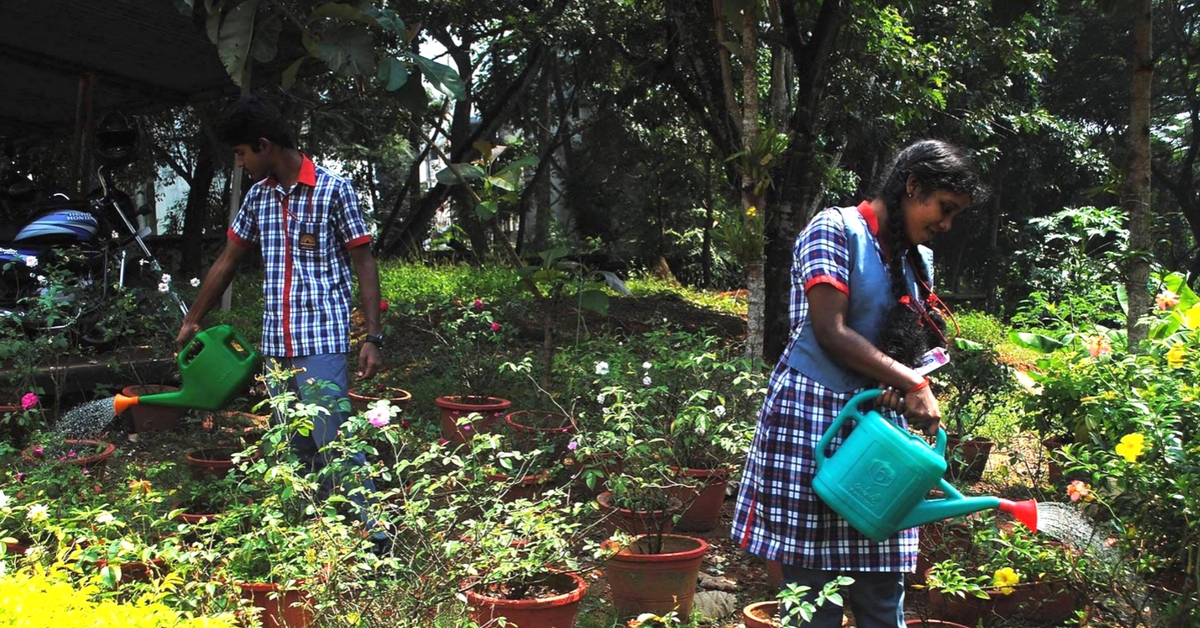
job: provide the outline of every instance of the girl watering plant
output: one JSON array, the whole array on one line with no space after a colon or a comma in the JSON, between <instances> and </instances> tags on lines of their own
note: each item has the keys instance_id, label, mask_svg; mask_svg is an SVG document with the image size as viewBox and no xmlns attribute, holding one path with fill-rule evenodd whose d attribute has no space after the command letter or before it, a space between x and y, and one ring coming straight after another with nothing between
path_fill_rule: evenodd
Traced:
<instances>
[{"instance_id":1,"label":"girl watering plant","mask_svg":"<svg viewBox=\"0 0 1200 628\"><path fill-rule=\"evenodd\" d=\"M904 530L880 543L869 540L825 505L813 491L815 447L849 399L869 387L886 388L880 403L903 413L895 418L930 434L937 433L941 414L927 378L915 367L945 343L943 318L936 312L930 251L921 245L950 228L955 217L982 195L979 179L967 157L955 146L936 140L922 140L905 147L894 159L877 196L854 207L828 209L818 214L796 240L792 270L791 339L773 373L743 474L731 535L752 553L783 564L784 582L808 586L813 594L842 574L855 581L844 591L860 628L895 628L903 626L903 573L916 569L917 529ZM841 626L841 608L822 604L810 624L819 628ZM830 449L835 452L849 430L843 430Z\"/></svg>"}]
</instances>

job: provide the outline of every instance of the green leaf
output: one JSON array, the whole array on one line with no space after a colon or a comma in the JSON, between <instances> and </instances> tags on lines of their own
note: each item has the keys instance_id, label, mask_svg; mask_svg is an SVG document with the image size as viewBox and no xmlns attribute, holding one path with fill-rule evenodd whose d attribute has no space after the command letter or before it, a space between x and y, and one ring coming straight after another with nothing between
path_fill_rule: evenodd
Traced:
<instances>
[{"instance_id":1,"label":"green leaf","mask_svg":"<svg viewBox=\"0 0 1200 628\"><path fill-rule=\"evenodd\" d=\"M379 65L377 77L387 91L395 91L404 85L408 79L408 70L404 63L399 59L392 57L388 57Z\"/></svg>"},{"instance_id":2,"label":"green leaf","mask_svg":"<svg viewBox=\"0 0 1200 628\"><path fill-rule=\"evenodd\" d=\"M307 57L300 57L289 66L281 75L281 86L284 91L289 91L294 84L299 70Z\"/></svg>"},{"instance_id":3,"label":"green leaf","mask_svg":"<svg viewBox=\"0 0 1200 628\"><path fill-rule=\"evenodd\" d=\"M1050 353L1067 345L1052 338L1039 334L1024 332L1013 331L1009 333L1009 340L1019 346L1045 354Z\"/></svg>"},{"instance_id":4,"label":"green leaf","mask_svg":"<svg viewBox=\"0 0 1200 628\"><path fill-rule=\"evenodd\" d=\"M389 9L384 9L376 20L381 27L397 34L406 35L406 28L404 23L395 12Z\"/></svg>"},{"instance_id":5,"label":"green leaf","mask_svg":"<svg viewBox=\"0 0 1200 628\"><path fill-rule=\"evenodd\" d=\"M239 87L243 85L247 60L251 46L258 3L258 0L245 0L227 13L221 22L216 42L219 55L231 80Z\"/></svg>"},{"instance_id":6,"label":"green leaf","mask_svg":"<svg viewBox=\"0 0 1200 628\"><path fill-rule=\"evenodd\" d=\"M445 185L455 185L459 183L459 175L464 180L470 181L483 178L486 174L477 164L470 163L453 164L458 170L458 176L456 176L453 170L449 167L440 170L434 175L437 181Z\"/></svg>"},{"instance_id":7,"label":"green leaf","mask_svg":"<svg viewBox=\"0 0 1200 628\"><path fill-rule=\"evenodd\" d=\"M607 286L623 296L634 296L623 280L615 274L608 271L596 271L604 281Z\"/></svg>"},{"instance_id":8,"label":"green leaf","mask_svg":"<svg viewBox=\"0 0 1200 628\"><path fill-rule=\"evenodd\" d=\"M206 22L206 33L210 41L215 45L218 43L220 30L223 14L223 1L205 0Z\"/></svg>"},{"instance_id":9,"label":"green leaf","mask_svg":"<svg viewBox=\"0 0 1200 628\"><path fill-rule=\"evenodd\" d=\"M490 220L498 211L498 204L494 201L483 201L476 206L476 212L480 219L484 221Z\"/></svg>"},{"instance_id":10,"label":"green leaf","mask_svg":"<svg viewBox=\"0 0 1200 628\"><path fill-rule=\"evenodd\" d=\"M368 29L356 24L349 24L335 27L326 32L317 47L318 56L334 71L350 76L370 76L375 74L375 52L373 39Z\"/></svg>"},{"instance_id":11,"label":"green leaf","mask_svg":"<svg viewBox=\"0 0 1200 628\"><path fill-rule=\"evenodd\" d=\"M425 77L438 90L456 100L466 100L466 91L459 74L452 68L415 54L410 53L410 57L413 62L422 72Z\"/></svg>"},{"instance_id":12,"label":"green leaf","mask_svg":"<svg viewBox=\"0 0 1200 628\"><path fill-rule=\"evenodd\" d=\"M496 173L496 176L508 176L512 174L519 174L521 170L527 167L535 167L540 162L537 156L528 156L516 160L506 165Z\"/></svg>"},{"instance_id":13,"label":"green leaf","mask_svg":"<svg viewBox=\"0 0 1200 628\"><path fill-rule=\"evenodd\" d=\"M955 348L964 351L980 351L984 349L984 345L978 342L963 338L955 338L954 341Z\"/></svg>"},{"instance_id":14,"label":"green leaf","mask_svg":"<svg viewBox=\"0 0 1200 628\"><path fill-rule=\"evenodd\" d=\"M352 5L335 2L329 2L313 10L309 17L310 22L325 18L333 18L344 21L359 22L370 25L378 23L378 21Z\"/></svg>"},{"instance_id":15,"label":"green leaf","mask_svg":"<svg viewBox=\"0 0 1200 628\"><path fill-rule=\"evenodd\" d=\"M282 30L282 22L279 16L272 13L263 19L259 20L255 27L254 37L251 46L251 54L256 61L265 63L273 60L278 52L278 38Z\"/></svg>"},{"instance_id":16,"label":"green leaf","mask_svg":"<svg viewBox=\"0 0 1200 628\"><path fill-rule=\"evenodd\" d=\"M580 307L593 311L600 314L607 314L609 306L609 296L601 290L584 290L579 293L579 303Z\"/></svg>"},{"instance_id":17,"label":"green leaf","mask_svg":"<svg viewBox=\"0 0 1200 628\"><path fill-rule=\"evenodd\" d=\"M402 87L392 93L400 106L410 111L422 112L429 107L429 96L421 80L421 74L419 69L409 68L410 77Z\"/></svg>"},{"instance_id":18,"label":"green leaf","mask_svg":"<svg viewBox=\"0 0 1200 628\"><path fill-rule=\"evenodd\" d=\"M121 574L119 566L114 564L106 564L101 570L101 577L105 585L111 588L115 588L119 582L121 577Z\"/></svg>"}]
</instances>

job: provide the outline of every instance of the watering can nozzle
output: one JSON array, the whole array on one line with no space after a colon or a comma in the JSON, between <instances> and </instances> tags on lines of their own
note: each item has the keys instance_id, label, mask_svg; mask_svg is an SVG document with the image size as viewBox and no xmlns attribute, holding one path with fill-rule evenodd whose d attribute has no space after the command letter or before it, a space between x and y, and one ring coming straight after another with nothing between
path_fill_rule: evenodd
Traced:
<instances>
[{"instance_id":1,"label":"watering can nozzle","mask_svg":"<svg viewBox=\"0 0 1200 628\"><path fill-rule=\"evenodd\" d=\"M999 508L1002 511L1012 515L1019 521L1033 532L1037 532L1038 528L1038 512L1036 500L1031 499L1018 502L1002 499L1001 498Z\"/></svg>"},{"instance_id":2,"label":"watering can nozzle","mask_svg":"<svg viewBox=\"0 0 1200 628\"><path fill-rule=\"evenodd\" d=\"M137 405L139 397L131 397L119 394L114 396L113 411L114 416L118 416L131 406Z\"/></svg>"}]
</instances>

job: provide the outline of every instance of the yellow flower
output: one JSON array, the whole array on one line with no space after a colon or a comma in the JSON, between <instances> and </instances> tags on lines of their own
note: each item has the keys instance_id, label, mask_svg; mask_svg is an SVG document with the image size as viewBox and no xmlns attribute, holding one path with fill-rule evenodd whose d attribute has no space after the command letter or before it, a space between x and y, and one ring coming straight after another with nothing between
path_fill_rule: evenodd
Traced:
<instances>
[{"instance_id":1,"label":"yellow flower","mask_svg":"<svg viewBox=\"0 0 1200 628\"><path fill-rule=\"evenodd\" d=\"M756 206L752 206L746 209L746 217L752 218L757 215L757 210Z\"/></svg>"},{"instance_id":2,"label":"yellow flower","mask_svg":"<svg viewBox=\"0 0 1200 628\"><path fill-rule=\"evenodd\" d=\"M1010 595L1013 591L1013 585L1019 584L1020 580L1020 574L1010 567L1005 567L995 571L993 579L993 586L999 588L1000 592L1005 595Z\"/></svg>"},{"instance_id":3,"label":"yellow flower","mask_svg":"<svg viewBox=\"0 0 1200 628\"><path fill-rule=\"evenodd\" d=\"M1144 451L1145 445L1145 437L1137 433L1124 436L1115 448L1116 453L1122 456L1129 462L1135 462L1141 456Z\"/></svg>"},{"instance_id":4,"label":"yellow flower","mask_svg":"<svg viewBox=\"0 0 1200 628\"><path fill-rule=\"evenodd\" d=\"M1184 314L1184 324L1190 329L1200 329L1200 302L1187 310Z\"/></svg>"},{"instance_id":5,"label":"yellow flower","mask_svg":"<svg viewBox=\"0 0 1200 628\"><path fill-rule=\"evenodd\" d=\"M1183 366L1185 361L1185 356L1186 350L1183 344L1175 344L1168 351L1165 357L1169 367L1174 368L1179 368Z\"/></svg>"}]
</instances>

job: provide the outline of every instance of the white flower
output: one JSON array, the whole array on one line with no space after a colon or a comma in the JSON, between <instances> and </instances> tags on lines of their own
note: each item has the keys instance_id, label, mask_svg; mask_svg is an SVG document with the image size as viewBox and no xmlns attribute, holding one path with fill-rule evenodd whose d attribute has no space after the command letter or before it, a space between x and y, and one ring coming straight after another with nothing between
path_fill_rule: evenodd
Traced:
<instances>
[{"instance_id":1,"label":"white flower","mask_svg":"<svg viewBox=\"0 0 1200 628\"><path fill-rule=\"evenodd\" d=\"M722 405L717 405L713 410L714 414L719 418L725 416L726 412L726 408Z\"/></svg>"},{"instance_id":2,"label":"white flower","mask_svg":"<svg viewBox=\"0 0 1200 628\"><path fill-rule=\"evenodd\" d=\"M697 426L695 429L695 433L698 435L702 436L704 435L706 431L704 427L702 426Z\"/></svg>"},{"instance_id":3,"label":"white flower","mask_svg":"<svg viewBox=\"0 0 1200 628\"><path fill-rule=\"evenodd\" d=\"M40 504L32 504L27 511L27 518L32 521L43 521L48 519L48 507Z\"/></svg>"},{"instance_id":4,"label":"white flower","mask_svg":"<svg viewBox=\"0 0 1200 628\"><path fill-rule=\"evenodd\" d=\"M652 381L648 374L646 374L643 378L642 382L644 386L650 386L652 382Z\"/></svg>"},{"instance_id":5,"label":"white flower","mask_svg":"<svg viewBox=\"0 0 1200 628\"><path fill-rule=\"evenodd\" d=\"M609 366L607 362L602 361L595 364L595 374L603 376L609 374Z\"/></svg>"},{"instance_id":6,"label":"white flower","mask_svg":"<svg viewBox=\"0 0 1200 628\"><path fill-rule=\"evenodd\" d=\"M10 500L9 496L8 496L0 489L0 508L8 507L7 506Z\"/></svg>"},{"instance_id":7,"label":"white flower","mask_svg":"<svg viewBox=\"0 0 1200 628\"><path fill-rule=\"evenodd\" d=\"M35 256L24 256L24 262L28 268L32 268L37 267L39 262L38 258Z\"/></svg>"},{"instance_id":8,"label":"white flower","mask_svg":"<svg viewBox=\"0 0 1200 628\"><path fill-rule=\"evenodd\" d=\"M199 287L201 282L200 279L196 278L192 278L189 283L193 287Z\"/></svg>"},{"instance_id":9,"label":"white flower","mask_svg":"<svg viewBox=\"0 0 1200 628\"><path fill-rule=\"evenodd\" d=\"M117 239L120 237L118 232L114 230L111 233L111 238L113 239Z\"/></svg>"},{"instance_id":10,"label":"white flower","mask_svg":"<svg viewBox=\"0 0 1200 628\"><path fill-rule=\"evenodd\" d=\"M161 279L162 283L170 283L172 278L169 274L163 274Z\"/></svg>"},{"instance_id":11,"label":"white flower","mask_svg":"<svg viewBox=\"0 0 1200 628\"><path fill-rule=\"evenodd\" d=\"M392 417L399 411L399 407L391 407L389 400L384 399L377 402L366 414L369 423L373 426L379 428L387 426L390 422Z\"/></svg>"},{"instance_id":12,"label":"white flower","mask_svg":"<svg viewBox=\"0 0 1200 628\"><path fill-rule=\"evenodd\" d=\"M44 285L47 283L47 278L43 275L37 275L36 278L39 284Z\"/></svg>"},{"instance_id":13,"label":"white flower","mask_svg":"<svg viewBox=\"0 0 1200 628\"><path fill-rule=\"evenodd\" d=\"M642 363L642 368L646 370L650 370L652 368L652 364L647 361Z\"/></svg>"},{"instance_id":14,"label":"white flower","mask_svg":"<svg viewBox=\"0 0 1200 628\"><path fill-rule=\"evenodd\" d=\"M111 523L116 519L111 513L107 512L103 512L97 515L95 522L99 525L106 525Z\"/></svg>"},{"instance_id":15,"label":"white flower","mask_svg":"<svg viewBox=\"0 0 1200 628\"><path fill-rule=\"evenodd\" d=\"M608 415L610 412L611 408L609 407L602 407L601 411L603 416L604 415Z\"/></svg>"},{"instance_id":16,"label":"white flower","mask_svg":"<svg viewBox=\"0 0 1200 628\"><path fill-rule=\"evenodd\" d=\"M597 395L596 399L598 404L604 404L604 403L606 399L606 395L603 391Z\"/></svg>"},{"instance_id":17,"label":"white flower","mask_svg":"<svg viewBox=\"0 0 1200 628\"><path fill-rule=\"evenodd\" d=\"M161 283L159 284L158 285L158 291L161 292L166 292L170 289L167 283Z\"/></svg>"},{"instance_id":18,"label":"white flower","mask_svg":"<svg viewBox=\"0 0 1200 628\"><path fill-rule=\"evenodd\" d=\"M143 258L142 258L138 260L139 265L145 266L144 265L148 263L149 263L147 259Z\"/></svg>"}]
</instances>

